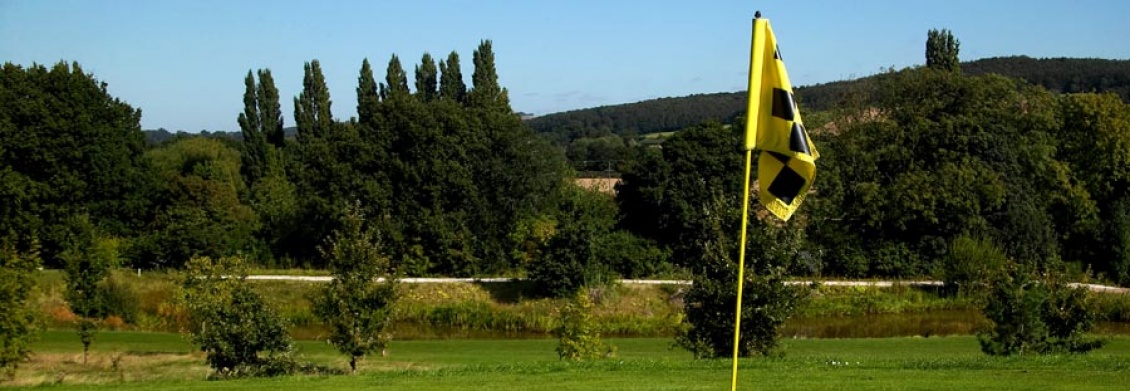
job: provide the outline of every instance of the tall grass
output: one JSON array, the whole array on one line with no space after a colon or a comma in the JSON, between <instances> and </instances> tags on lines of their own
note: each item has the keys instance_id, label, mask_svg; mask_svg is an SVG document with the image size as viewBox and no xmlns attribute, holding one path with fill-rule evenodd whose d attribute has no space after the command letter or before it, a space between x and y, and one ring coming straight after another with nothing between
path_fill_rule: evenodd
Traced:
<instances>
[{"instance_id":1,"label":"tall grass","mask_svg":"<svg viewBox=\"0 0 1130 391\"><path fill-rule=\"evenodd\" d=\"M536 297L528 281L483 283L401 284L402 293L393 334L399 339L518 337L548 337L558 308L564 303L559 300ZM896 284L892 287L819 285L807 301L797 309L798 327L807 327L820 318L832 318L826 323L834 323L835 319L890 314L920 314L944 312L974 312L978 310L972 300L942 295L938 288ZM614 285L588 291L595 304L593 316L604 336L670 336L681 320L685 285ZM160 331L174 332L183 329L184 312L174 300L182 275L175 272L144 272L140 276L134 271L120 270L113 273L110 283L118 293L118 313L131 313L114 322L104 321L104 329ZM293 337L320 341L325 335L308 299L322 283L295 281L254 281L253 285L291 324ZM48 270L38 273L39 283L32 297L47 328L71 328L75 319L63 298L64 283L60 272ZM1095 299L1103 320L1130 323L1130 295L1100 294Z\"/></svg>"}]
</instances>

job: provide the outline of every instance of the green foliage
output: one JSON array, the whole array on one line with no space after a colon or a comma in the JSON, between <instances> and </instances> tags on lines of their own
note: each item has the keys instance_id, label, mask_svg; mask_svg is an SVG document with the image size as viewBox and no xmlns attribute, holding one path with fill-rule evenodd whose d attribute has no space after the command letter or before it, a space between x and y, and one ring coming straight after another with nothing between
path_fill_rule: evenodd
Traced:
<instances>
[{"instance_id":1,"label":"green foliage","mask_svg":"<svg viewBox=\"0 0 1130 391\"><path fill-rule=\"evenodd\" d=\"M406 74L397 55L393 54L389 61L386 73L386 83L381 86L381 96L384 100L407 96L410 93L408 85L408 79Z\"/></svg>"},{"instance_id":2,"label":"green foliage","mask_svg":"<svg viewBox=\"0 0 1130 391\"><path fill-rule=\"evenodd\" d=\"M718 194L740 195L742 186L743 161L738 146L738 133L732 128L715 123L708 123L678 133L666 142L661 150L649 149L643 151L641 159L624 170L621 183L617 187L617 200L621 216L620 225L635 234L672 248L675 262L683 265L696 263L701 256L699 239L707 229L702 206L714 203ZM728 222L740 221L740 207L729 218L739 218Z\"/></svg>"},{"instance_id":3,"label":"green foliage","mask_svg":"<svg viewBox=\"0 0 1130 391\"><path fill-rule=\"evenodd\" d=\"M727 357L733 353L736 310L738 271L738 241L733 239L738 223L734 221L740 214L740 204L731 197L720 197L705 206L703 211L705 228L697 240L701 249L691 269L694 274L692 286L684 298L684 314L683 327L676 336L676 344L691 352L697 357ZM745 264L738 351L740 357L777 355L779 330L807 296L808 287L784 284L787 270L797 253L803 227L755 221L750 222Z\"/></svg>"},{"instance_id":4,"label":"green foliage","mask_svg":"<svg viewBox=\"0 0 1130 391\"><path fill-rule=\"evenodd\" d=\"M694 282L684 299L684 325L675 342L700 357L723 357L732 353L737 291L739 242L734 239L740 230L742 206L742 177L734 174L743 172L737 126L725 127L718 124L706 124L680 132L667 141L660 152L648 151L638 163L625 171L622 184L617 187L622 216L621 224L639 235L669 246L672 258L692 273ZM788 271L810 268L804 260L811 255L805 247L804 233L808 218L804 212L787 224L768 217L764 209L756 208L747 237L747 252L739 351L741 355L771 355L777 345L778 331L805 295L806 288L783 285Z\"/></svg>"},{"instance_id":5,"label":"green foliage","mask_svg":"<svg viewBox=\"0 0 1130 391\"><path fill-rule=\"evenodd\" d=\"M1032 268L1010 262L1005 265L992 280L983 304L983 312L992 324L990 328L979 333L978 337L983 352L992 355L1006 355L1043 354L1067 352L1074 353L1083 353L1102 347L1106 342L1085 338L1084 333L1089 332L1096 322L1097 311L1090 297L1092 293L1084 287L1069 287L1054 276L1043 279L1035 278Z\"/></svg>"},{"instance_id":6,"label":"green foliage","mask_svg":"<svg viewBox=\"0 0 1130 391\"><path fill-rule=\"evenodd\" d=\"M335 126L332 115L330 94L321 70L320 63L316 60L305 63L304 68L303 91L294 100L294 116L298 132L298 137L300 142L311 138L318 139L330 134Z\"/></svg>"},{"instance_id":7,"label":"green foliage","mask_svg":"<svg viewBox=\"0 0 1130 391\"><path fill-rule=\"evenodd\" d=\"M421 63L415 67L415 72L416 80L415 85L417 97L426 102L434 100L438 98L439 92L438 70L434 60L429 53L424 53L421 59Z\"/></svg>"},{"instance_id":8,"label":"green foliage","mask_svg":"<svg viewBox=\"0 0 1130 391\"><path fill-rule=\"evenodd\" d=\"M162 200L153 232L146 236L135 250L142 259L138 266L180 267L192 256L220 257L248 251L255 242L254 234L259 228L259 222L254 210L240 200L246 189L240 175L240 158L237 150L214 139L190 138L180 140L147 152L147 156L165 181L167 187L160 193Z\"/></svg>"},{"instance_id":9,"label":"green foliage","mask_svg":"<svg viewBox=\"0 0 1130 391\"><path fill-rule=\"evenodd\" d=\"M614 136L645 135L656 133L676 131L691 127L706 121L729 122L746 110L747 92L731 93L697 94L684 97L655 99L633 103L576 110L535 117L527 122L534 131L562 146L568 145L570 149L581 147L569 145L576 141ZM798 98L805 95L798 92Z\"/></svg>"},{"instance_id":10,"label":"green foliage","mask_svg":"<svg viewBox=\"0 0 1130 391\"><path fill-rule=\"evenodd\" d=\"M282 164L274 148L284 145L282 134L283 121L282 119L278 93L269 69L258 71L259 80L257 84L250 70L245 78L244 111L238 118L242 134L241 151L241 171L249 188Z\"/></svg>"},{"instance_id":11,"label":"green foliage","mask_svg":"<svg viewBox=\"0 0 1130 391\"><path fill-rule=\"evenodd\" d=\"M948 29L931 29L928 33L928 37L926 43L926 65L931 68L953 72L961 72L961 66L958 55L960 43Z\"/></svg>"},{"instance_id":12,"label":"green foliage","mask_svg":"<svg viewBox=\"0 0 1130 391\"><path fill-rule=\"evenodd\" d=\"M1120 201L1115 204L1113 213L1110 217L1111 223L1110 230L1112 242L1114 249L1111 259L1109 263L1113 279L1117 280L1121 284L1125 286L1130 284L1130 197L1125 197Z\"/></svg>"},{"instance_id":13,"label":"green foliage","mask_svg":"<svg viewBox=\"0 0 1130 391\"><path fill-rule=\"evenodd\" d=\"M66 241L68 221L75 214L86 213L94 225L111 235L125 236L140 233L152 216L151 194L154 182L142 156L144 141L140 128L140 111L110 95L106 83L97 80L78 65L60 62L49 68L35 64L26 68L6 62L0 71L0 120L0 216L0 232L16 232L22 237L17 240L26 245L32 236L41 241L43 259L46 267L61 267L60 254Z\"/></svg>"},{"instance_id":14,"label":"green foliage","mask_svg":"<svg viewBox=\"0 0 1130 391\"><path fill-rule=\"evenodd\" d=\"M128 276L118 273L110 273L98 286L101 302L101 314L105 317L117 316L127 324L138 324L142 316L142 296L135 283L131 282Z\"/></svg>"},{"instance_id":15,"label":"green foliage","mask_svg":"<svg viewBox=\"0 0 1130 391\"><path fill-rule=\"evenodd\" d=\"M460 66L459 56L457 52L453 51L448 56L446 62L440 59L439 66L440 75L439 88L439 97L447 99L460 104L466 103L467 88L463 79Z\"/></svg>"},{"instance_id":16,"label":"green foliage","mask_svg":"<svg viewBox=\"0 0 1130 391\"><path fill-rule=\"evenodd\" d=\"M254 291L246 279L246 266L241 259L234 257L221 258L215 261L207 257L195 257L186 264L186 277L182 283L181 302L188 311L189 339L205 353L207 361L218 377L272 376L293 372L295 366L290 356L292 346L285 324L273 308L258 294Z\"/></svg>"},{"instance_id":17,"label":"green foliage","mask_svg":"<svg viewBox=\"0 0 1130 391\"><path fill-rule=\"evenodd\" d=\"M822 140L836 148L827 148L813 218L823 221L812 234L832 256L842 254L848 257L826 257L829 270L858 270L859 258L883 260L869 265L864 275L915 276L931 272L945 260L951 242L959 236L984 237L999 243L1006 256L1035 266L1053 263L1068 242L1056 236L1093 217L1086 193L1070 177L1070 170L1055 157L1056 100L1048 92L997 76L967 77L956 73L923 68L885 75L873 93L879 101L878 107L861 107L857 116L845 118L839 133ZM839 265L845 259L855 266Z\"/></svg>"},{"instance_id":18,"label":"green foliage","mask_svg":"<svg viewBox=\"0 0 1130 391\"><path fill-rule=\"evenodd\" d=\"M313 299L314 312L329 328L329 340L341 353L350 357L350 370L355 373L357 359L376 351L381 351L382 355L392 337L389 329L395 315L394 308L398 293L394 271L387 255L383 254L379 237L370 230L364 227L365 217L358 203L347 207L344 212L342 228L326 241L322 251L334 279Z\"/></svg>"},{"instance_id":19,"label":"green foliage","mask_svg":"<svg viewBox=\"0 0 1130 391\"><path fill-rule=\"evenodd\" d=\"M966 236L961 236L954 240L948 256L944 263L941 274L943 281L950 292L962 296L976 296L986 288L991 281L993 274L1001 270L1007 261L1005 254L991 240L983 238L973 238Z\"/></svg>"},{"instance_id":20,"label":"green foliage","mask_svg":"<svg viewBox=\"0 0 1130 391\"><path fill-rule=\"evenodd\" d=\"M962 71L969 75L981 75L993 73L1024 80L1028 82L1058 93L1113 93L1119 96L1123 102L1130 103L1130 60L1087 58L1033 58L1027 56L991 57L962 64Z\"/></svg>"},{"instance_id":21,"label":"green foliage","mask_svg":"<svg viewBox=\"0 0 1130 391\"><path fill-rule=\"evenodd\" d=\"M1114 95L1079 94L1063 97L1059 110L1061 124L1056 133L1062 144L1057 151L1059 157L1070 166L1073 175L1094 202L1094 206L1084 214L1081 222L1069 227L1074 246L1067 246L1065 258L1080 261L1114 281L1125 285L1130 283L1130 267L1125 260L1126 249L1127 206L1130 202L1126 194L1130 193L1130 112L1130 104L1123 103ZM1100 215L1102 223L1098 223Z\"/></svg>"},{"instance_id":22,"label":"green foliage","mask_svg":"<svg viewBox=\"0 0 1130 391\"><path fill-rule=\"evenodd\" d=\"M473 57L474 70L472 76L472 89L468 94L469 104L474 107L493 109L502 108L510 112L510 105L507 90L499 85L495 63L495 59L491 40L482 40L474 52Z\"/></svg>"},{"instance_id":23,"label":"green foliage","mask_svg":"<svg viewBox=\"0 0 1130 391\"><path fill-rule=\"evenodd\" d=\"M607 195L590 190L573 187L568 189L568 195L563 204L559 224L553 237L549 240L540 260L536 260L528 266L528 277L541 294L553 297L565 297L573 295L583 288L609 284L615 277L606 259L602 259L603 249L615 223L615 205Z\"/></svg>"},{"instance_id":24,"label":"green foliage","mask_svg":"<svg viewBox=\"0 0 1130 391\"><path fill-rule=\"evenodd\" d=\"M113 248L108 247L86 215L74 216L70 223L71 232L64 251L60 256L66 265L64 269L67 288L65 294L66 299L71 310L77 317L77 328L83 347L83 362L86 363L89 349L97 331L95 320L103 315L104 304L102 291L98 288L112 268L117 266L118 259Z\"/></svg>"},{"instance_id":25,"label":"green foliage","mask_svg":"<svg viewBox=\"0 0 1130 391\"><path fill-rule=\"evenodd\" d=\"M287 170L296 185L303 225L288 243L300 248L314 238L324 237L340 225L332 219L338 205L359 200L373 219L371 226L383 233L386 253L405 274L462 276L514 273L526 260L518 249L528 244L520 233L524 223L552 214L567 170L560 152L532 135L501 97L488 107L469 107L460 95L467 92L458 76L458 56L453 54L440 68L439 99L420 99L409 94L406 77L397 57L392 57L383 86L378 86L368 61L363 62L358 81L358 120L339 124L336 131L321 137L301 137L290 155L293 159ZM422 87L429 89L426 58L419 67ZM483 67L493 67L493 63L480 61ZM306 254L320 267L314 254Z\"/></svg>"},{"instance_id":26,"label":"green foliage","mask_svg":"<svg viewBox=\"0 0 1130 391\"><path fill-rule=\"evenodd\" d=\"M613 230L604 236L597 246L598 258L614 272L623 278L632 279L650 277L671 272L672 268L669 260L670 256L670 250L625 230Z\"/></svg>"},{"instance_id":27,"label":"green foliage","mask_svg":"<svg viewBox=\"0 0 1130 391\"><path fill-rule=\"evenodd\" d=\"M27 359L31 352L29 346L35 337L34 333L36 329L35 314L29 299L36 282L33 275L40 264L38 245L33 241L31 246L26 250L17 249L13 239L14 234L10 233L0 238L0 305L4 310L0 312L0 368L9 379L13 378L20 363Z\"/></svg>"},{"instance_id":28,"label":"green foliage","mask_svg":"<svg viewBox=\"0 0 1130 391\"><path fill-rule=\"evenodd\" d=\"M615 347L601 340L599 330L592 317L593 304L588 292L580 291L574 294L572 299L564 304L560 311L557 325L553 331L554 336L559 339L556 349L559 359L577 362L604 357L609 357L615 353Z\"/></svg>"}]
</instances>

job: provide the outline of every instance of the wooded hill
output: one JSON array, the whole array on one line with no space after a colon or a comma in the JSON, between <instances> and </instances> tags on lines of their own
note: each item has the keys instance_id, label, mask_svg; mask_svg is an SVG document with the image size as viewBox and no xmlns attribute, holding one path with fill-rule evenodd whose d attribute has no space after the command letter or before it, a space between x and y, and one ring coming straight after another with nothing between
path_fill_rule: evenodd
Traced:
<instances>
[{"instance_id":1,"label":"wooded hill","mask_svg":"<svg viewBox=\"0 0 1130 391\"><path fill-rule=\"evenodd\" d=\"M563 146L574 140L582 138L597 138L611 135L631 136L679 130L710 120L728 122L746 110L746 92L730 92L657 99L627 104L604 106L552 114L534 118L527 121L534 131ZM1094 92L1110 92L1118 94L1124 102L1130 102L1130 60L1055 58L1037 59L1025 56L1015 56L982 59L962 64L963 73L973 76L993 73L1021 79L1059 93ZM796 88L796 95L803 108L809 112L818 112L834 108L868 83L872 83L883 74L858 79L832 82Z\"/></svg>"}]
</instances>

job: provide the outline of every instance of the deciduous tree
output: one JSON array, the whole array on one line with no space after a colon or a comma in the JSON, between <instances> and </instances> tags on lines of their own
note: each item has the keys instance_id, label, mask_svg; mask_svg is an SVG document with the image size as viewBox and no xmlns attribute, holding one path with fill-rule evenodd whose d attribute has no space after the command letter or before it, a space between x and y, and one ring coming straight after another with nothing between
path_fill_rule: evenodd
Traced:
<instances>
[{"instance_id":1,"label":"deciduous tree","mask_svg":"<svg viewBox=\"0 0 1130 391\"><path fill-rule=\"evenodd\" d=\"M35 310L31 305L30 298L37 279L34 274L40 263L38 256L38 245L33 240L30 248L22 251L16 247L14 235L9 233L0 238L0 307L5 308L0 313L0 367L9 379L14 377L16 368L30 355L30 343L34 340L35 322Z\"/></svg>"},{"instance_id":2,"label":"deciduous tree","mask_svg":"<svg viewBox=\"0 0 1130 391\"><path fill-rule=\"evenodd\" d=\"M438 79L437 81L438 72L435 62L429 53L425 53L421 59L421 63L415 67L415 75L416 79L415 83L416 93L421 100L428 102L437 98L438 94Z\"/></svg>"},{"instance_id":3,"label":"deciduous tree","mask_svg":"<svg viewBox=\"0 0 1130 391\"><path fill-rule=\"evenodd\" d=\"M321 252L330 270L333 279L314 299L314 311L323 321L329 329L329 340L338 350L350 358L350 370L356 372L357 359L379 350L383 355L391 336L389 328L394 317L394 307L397 297L396 273L382 247L379 235L366 227L367 221L359 203L353 203L345 209L341 228L326 240Z\"/></svg>"},{"instance_id":4,"label":"deciduous tree","mask_svg":"<svg viewBox=\"0 0 1130 391\"><path fill-rule=\"evenodd\" d=\"M958 55L960 43L953 35L951 31L947 29L931 29L928 33L928 37L926 43L926 65L931 68L953 72L961 72L960 63Z\"/></svg>"},{"instance_id":5,"label":"deciduous tree","mask_svg":"<svg viewBox=\"0 0 1130 391\"><path fill-rule=\"evenodd\" d=\"M462 76L459 56L457 52L453 51L448 55L446 62L442 60L439 63L440 76L439 87L439 97L449 99L462 104L466 103L467 88Z\"/></svg>"},{"instance_id":6,"label":"deciduous tree","mask_svg":"<svg viewBox=\"0 0 1130 391\"><path fill-rule=\"evenodd\" d=\"M206 354L206 359L217 377L233 377L275 375L285 374L294 371L293 362L289 356L292 346L284 321L262 296L254 291L247 280L247 265L238 257L227 257L216 260L206 257L197 257L187 262L185 278L182 283L181 299L188 312L190 340Z\"/></svg>"}]
</instances>

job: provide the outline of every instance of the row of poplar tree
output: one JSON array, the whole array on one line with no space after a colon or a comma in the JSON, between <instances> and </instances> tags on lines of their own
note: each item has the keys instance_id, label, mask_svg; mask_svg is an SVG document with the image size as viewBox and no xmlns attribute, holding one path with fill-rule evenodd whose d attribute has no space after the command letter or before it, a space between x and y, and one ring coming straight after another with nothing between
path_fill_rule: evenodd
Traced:
<instances>
[{"instance_id":1,"label":"row of poplar tree","mask_svg":"<svg viewBox=\"0 0 1130 391\"><path fill-rule=\"evenodd\" d=\"M507 91L499 85L491 42L483 40L474 52L470 87L465 84L458 53L437 61L426 53L415 67L414 90L399 57L392 55L383 81L378 81L368 60L363 61L357 80L357 116L344 121L332 118L332 102L319 61L306 62L302 92L292 101L297 137L285 137L282 106L270 69L247 73L244 111L238 116L243 142L184 137L147 149L139 128L141 111L109 95L105 86L75 64L60 63L52 67L5 64L2 81L5 106L0 112L0 158L4 162L0 177L0 231L16 249L37 249L47 267L63 267L65 251L85 246L80 239L87 237L114 251L119 264L143 268L179 268L194 255L216 257L238 254L260 265L280 267L325 267L317 247L340 223L345 206L358 202L384 248L404 274L461 276L514 273L525 268L552 234L569 170L562 153L529 131L510 107Z\"/></svg>"},{"instance_id":2,"label":"row of poplar tree","mask_svg":"<svg viewBox=\"0 0 1130 391\"><path fill-rule=\"evenodd\" d=\"M566 165L560 153L532 134L510 107L506 89L499 87L491 41L483 41L475 51L471 88L465 86L457 52L437 63L426 53L415 68L415 91L410 90L408 76L397 55L389 60L384 81L378 82L367 59L362 63L357 86L357 117L344 122L332 119L330 96L317 60L306 64L302 93L293 100L297 138L285 139L279 98L269 69L246 76L245 111L238 117L243 135L240 167L249 195L249 204L262 221L256 237L271 250L263 258L317 260L314 249L338 223L340 212L347 203L359 201L389 254L396 254L401 271L409 274L465 276L512 271L523 267L531 255L517 251L526 242L542 240L537 230L539 222L551 220L566 173Z\"/></svg>"}]
</instances>

